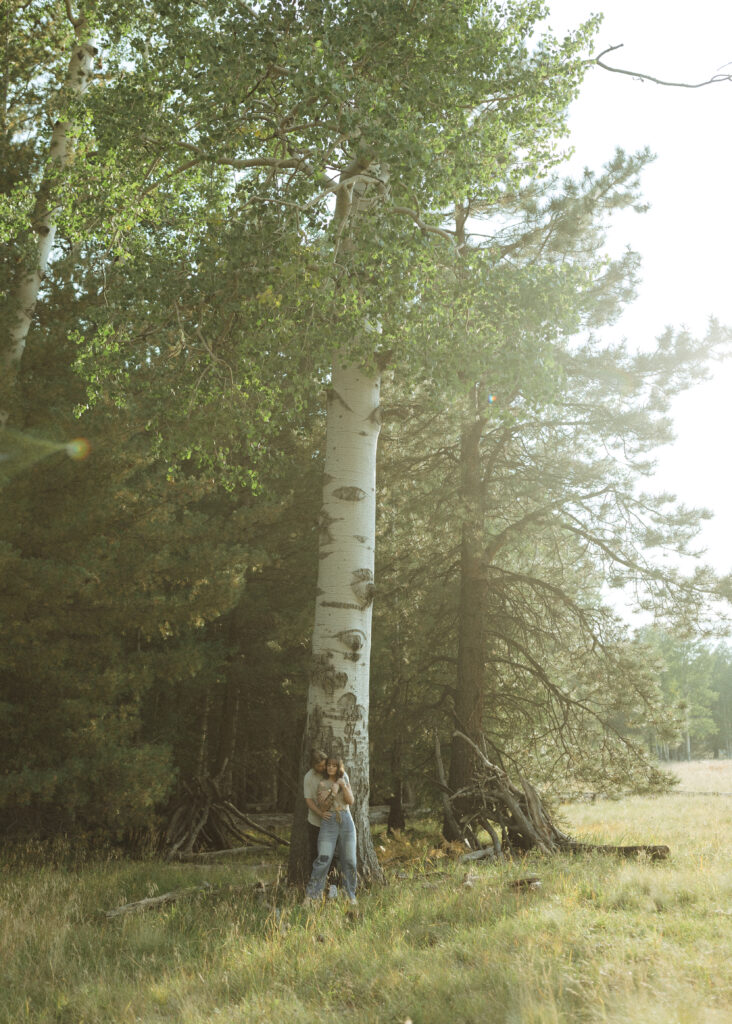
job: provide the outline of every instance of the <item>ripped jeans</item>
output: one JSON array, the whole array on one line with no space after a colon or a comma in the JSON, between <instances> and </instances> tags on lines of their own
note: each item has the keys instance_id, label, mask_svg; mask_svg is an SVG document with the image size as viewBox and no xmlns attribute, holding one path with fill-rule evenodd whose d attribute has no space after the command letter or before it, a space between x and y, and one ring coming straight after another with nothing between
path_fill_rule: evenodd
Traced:
<instances>
[{"instance_id":1,"label":"ripped jeans","mask_svg":"<svg viewBox=\"0 0 732 1024\"><path fill-rule=\"evenodd\" d=\"M337 844L341 870L347 894L351 898L355 898L357 881L356 838L355 826L349 810L341 810L340 815L341 819L339 823L335 813L321 823L318 840L318 852L306 890L308 897L318 898L322 893Z\"/></svg>"}]
</instances>

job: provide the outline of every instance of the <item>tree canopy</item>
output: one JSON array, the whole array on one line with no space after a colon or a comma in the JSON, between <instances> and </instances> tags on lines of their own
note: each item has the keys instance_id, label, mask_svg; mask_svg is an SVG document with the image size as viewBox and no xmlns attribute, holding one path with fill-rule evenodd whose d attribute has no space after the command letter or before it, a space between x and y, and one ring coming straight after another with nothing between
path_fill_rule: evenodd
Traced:
<instances>
[{"instance_id":1,"label":"tree canopy","mask_svg":"<svg viewBox=\"0 0 732 1024\"><path fill-rule=\"evenodd\" d=\"M372 794L378 801L429 776L433 732L449 736L457 718L550 786L603 776L611 786L656 784L649 756L675 742L681 691L700 709L686 733L698 744L729 745L722 683L681 684L611 610L606 588L624 588L674 636L712 636L711 602L725 587L703 566L688 576L657 552L691 553L702 513L639 490L657 446L670 440L669 400L699 379L730 338L716 323L702 340L671 329L636 353L598 336L633 297L639 262L632 250L610 260L603 234L615 209L644 209L639 180L650 154L611 154L607 166L575 181L560 176L567 111L581 84L597 22L594 18L562 40L542 31L543 5L527 0L495 5L470 0L231 3L181 6L164 0L83 3L8 0L1 13L6 49L0 132L0 413L0 536L2 647L0 813L6 825L43 832L82 828L119 836L150 827L194 776L214 776L242 806L299 807L298 744L305 727L316 584L327 403L339 367L358 367L372 381L383 373L375 578L358 580L363 612L375 594L371 724Z\"/></svg>"}]
</instances>

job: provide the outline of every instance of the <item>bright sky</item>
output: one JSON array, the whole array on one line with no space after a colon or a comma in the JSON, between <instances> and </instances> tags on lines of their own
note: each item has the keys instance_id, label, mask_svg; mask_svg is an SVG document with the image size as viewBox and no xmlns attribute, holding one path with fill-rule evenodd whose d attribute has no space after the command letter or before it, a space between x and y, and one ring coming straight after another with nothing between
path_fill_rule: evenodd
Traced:
<instances>
[{"instance_id":1,"label":"bright sky","mask_svg":"<svg viewBox=\"0 0 732 1024\"><path fill-rule=\"evenodd\" d=\"M643 176L643 192L652 209L644 215L622 214L610 237L612 250L628 244L643 256L643 271L639 297L612 332L643 348L668 325L704 334L710 315L732 328L732 81L693 89L669 88L592 68L571 115L572 141L576 154L569 169L600 168L619 146L630 152L648 146L658 157ZM559 34L597 12L605 13L595 53L621 43L623 48L605 56L606 63L666 80L697 83L720 73L732 73L732 4L724 0L568 0L548 0L550 27ZM673 446L659 451L656 489L674 492L684 504L712 509L716 518L705 525L700 539L707 550L706 561L720 572L732 572L732 460L728 452L732 423L732 360L713 369L713 379L676 400L673 412L678 439Z\"/></svg>"}]
</instances>

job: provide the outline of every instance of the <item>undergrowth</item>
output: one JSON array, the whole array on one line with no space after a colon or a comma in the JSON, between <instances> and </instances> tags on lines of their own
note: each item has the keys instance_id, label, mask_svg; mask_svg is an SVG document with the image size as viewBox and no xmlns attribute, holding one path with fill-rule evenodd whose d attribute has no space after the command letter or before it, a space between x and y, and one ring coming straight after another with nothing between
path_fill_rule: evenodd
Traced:
<instances>
[{"instance_id":1,"label":"undergrowth","mask_svg":"<svg viewBox=\"0 0 732 1024\"><path fill-rule=\"evenodd\" d=\"M390 884L361 894L355 915L342 900L310 909L278 879L283 865L277 861L199 866L106 858L57 857L43 864L37 850L6 855L0 886L0 1021L75 1024L173 1021L186 1024L271 1022L371 1022L539 1024L597 1022L632 1024L721 1024L732 1019L732 878L729 871L730 801L719 797L681 798L671 795L561 808L572 833L596 843L669 843L673 856L667 862L624 861L598 854L525 860L481 866L459 863L455 851L441 846L434 822L389 841L381 830L375 836ZM211 888L192 898L142 913L107 920L103 912L125 902L207 882ZM539 875L541 888L517 890L508 884L527 874Z\"/></svg>"}]
</instances>

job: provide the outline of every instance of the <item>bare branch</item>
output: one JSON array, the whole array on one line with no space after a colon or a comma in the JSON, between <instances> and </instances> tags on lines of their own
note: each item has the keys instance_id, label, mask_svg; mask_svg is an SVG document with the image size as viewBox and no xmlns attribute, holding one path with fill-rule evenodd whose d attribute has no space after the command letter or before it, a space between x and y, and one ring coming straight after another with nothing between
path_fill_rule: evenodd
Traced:
<instances>
[{"instance_id":1,"label":"bare branch","mask_svg":"<svg viewBox=\"0 0 732 1024\"><path fill-rule=\"evenodd\" d=\"M705 81L697 83L688 83L662 80L653 76L638 72L612 67L603 62L601 58L606 54L622 48L623 44L619 44L607 48L591 61L605 70L615 73L626 75L636 79L648 81L664 86L694 89L721 82L732 82L732 74L716 75Z\"/></svg>"}]
</instances>

